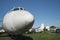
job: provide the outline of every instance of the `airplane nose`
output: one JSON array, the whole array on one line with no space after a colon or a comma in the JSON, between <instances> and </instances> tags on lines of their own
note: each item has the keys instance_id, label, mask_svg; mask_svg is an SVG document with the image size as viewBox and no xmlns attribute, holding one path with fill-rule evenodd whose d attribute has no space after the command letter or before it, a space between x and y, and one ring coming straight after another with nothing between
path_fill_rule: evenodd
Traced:
<instances>
[{"instance_id":1,"label":"airplane nose","mask_svg":"<svg viewBox=\"0 0 60 40\"><path fill-rule=\"evenodd\" d=\"M30 16L27 16L26 20L29 24L30 23L34 21L34 17L32 15L28 15Z\"/></svg>"}]
</instances>

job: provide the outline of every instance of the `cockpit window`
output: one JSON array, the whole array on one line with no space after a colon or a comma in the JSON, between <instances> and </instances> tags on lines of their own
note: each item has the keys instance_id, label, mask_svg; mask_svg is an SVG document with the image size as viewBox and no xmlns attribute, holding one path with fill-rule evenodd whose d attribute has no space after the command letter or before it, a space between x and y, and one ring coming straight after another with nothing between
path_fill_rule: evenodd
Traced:
<instances>
[{"instance_id":1,"label":"cockpit window","mask_svg":"<svg viewBox=\"0 0 60 40\"><path fill-rule=\"evenodd\" d=\"M26 10L23 8L18 7L11 10L14 10L12 11L21 10Z\"/></svg>"},{"instance_id":2,"label":"cockpit window","mask_svg":"<svg viewBox=\"0 0 60 40\"><path fill-rule=\"evenodd\" d=\"M20 10L23 10L23 8L20 8Z\"/></svg>"},{"instance_id":3,"label":"cockpit window","mask_svg":"<svg viewBox=\"0 0 60 40\"><path fill-rule=\"evenodd\" d=\"M19 8L15 8L15 9L12 10L14 11L19 10Z\"/></svg>"}]
</instances>

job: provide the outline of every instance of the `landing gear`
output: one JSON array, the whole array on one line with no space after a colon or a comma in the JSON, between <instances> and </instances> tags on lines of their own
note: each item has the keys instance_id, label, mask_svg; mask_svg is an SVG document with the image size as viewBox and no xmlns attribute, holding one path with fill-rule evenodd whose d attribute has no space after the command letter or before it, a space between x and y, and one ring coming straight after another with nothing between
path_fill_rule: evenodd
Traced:
<instances>
[{"instance_id":1,"label":"landing gear","mask_svg":"<svg viewBox=\"0 0 60 40\"><path fill-rule=\"evenodd\" d=\"M32 38L27 36L21 35L16 35L12 34L14 35L10 34L8 35L14 40L34 40Z\"/></svg>"},{"instance_id":2,"label":"landing gear","mask_svg":"<svg viewBox=\"0 0 60 40\"><path fill-rule=\"evenodd\" d=\"M9 34L9 36L13 39L15 39L16 35L12 34Z\"/></svg>"}]
</instances>

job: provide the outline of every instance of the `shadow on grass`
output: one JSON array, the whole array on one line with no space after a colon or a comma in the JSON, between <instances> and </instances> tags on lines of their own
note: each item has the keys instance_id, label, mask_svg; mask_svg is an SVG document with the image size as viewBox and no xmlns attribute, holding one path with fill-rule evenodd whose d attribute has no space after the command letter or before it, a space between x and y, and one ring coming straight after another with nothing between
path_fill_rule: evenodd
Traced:
<instances>
[{"instance_id":1,"label":"shadow on grass","mask_svg":"<svg viewBox=\"0 0 60 40\"><path fill-rule=\"evenodd\" d=\"M20 35L16 35L13 40L33 40L31 37Z\"/></svg>"},{"instance_id":2,"label":"shadow on grass","mask_svg":"<svg viewBox=\"0 0 60 40\"><path fill-rule=\"evenodd\" d=\"M10 40L34 40L30 37L28 36L18 35L14 36L16 37L11 37L7 35L2 35L1 37L0 35L0 40L1 38L5 40L7 39Z\"/></svg>"},{"instance_id":3,"label":"shadow on grass","mask_svg":"<svg viewBox=\"0 0 60 40\"><path fill-rule=\"evenodd\" d=\"M14 40L33 40L31 37L22 35L16 35L13 37L10 36L6 33L0 33L0 37L7 39L6 38L6 37Z\"/></svg>"}]
</instances>

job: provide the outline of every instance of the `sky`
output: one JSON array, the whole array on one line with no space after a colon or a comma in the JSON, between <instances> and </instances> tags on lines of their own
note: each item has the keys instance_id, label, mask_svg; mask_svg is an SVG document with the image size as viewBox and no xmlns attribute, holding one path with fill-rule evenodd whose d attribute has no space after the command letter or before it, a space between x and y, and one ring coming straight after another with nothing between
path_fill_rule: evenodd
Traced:
<instances>
[{"instance_id":1,"label":"sky","mask_svg":"<svg viewBox=\"0 0 60 40\"><path fill-rule=\"evenodd\" d=\"M13 8L16 7L23 7L24 8L31 13L34 17L35 21L33 27L34 28L35 28L41 25L42 23L46 26L53 26L51 25L58 27L60 27L60 0L0 0L0 21L3 20L4 15ZM2 22L0 22L0 27L2 24Z\"/></svg>"}]
</instances>

